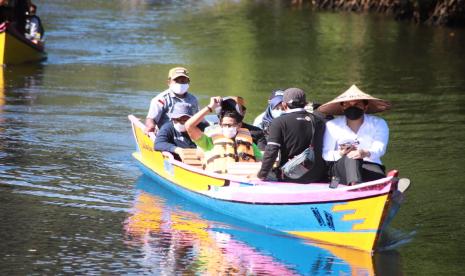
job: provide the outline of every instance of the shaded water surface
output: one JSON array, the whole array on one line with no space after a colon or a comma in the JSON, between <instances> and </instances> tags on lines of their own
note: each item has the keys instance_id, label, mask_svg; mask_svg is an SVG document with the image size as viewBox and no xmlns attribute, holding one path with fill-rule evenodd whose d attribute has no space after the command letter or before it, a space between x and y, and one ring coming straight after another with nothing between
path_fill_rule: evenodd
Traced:
<instances>
[{"instance_id":1,"label":"shaded water surface","mask_svg":"<svg viewBox=\"0 0 465 276\"><path fill-rule=\"evenodd\" d=\"M464 183L462 144L465 138L465 62L464 58L465 32L461 30L412 26L375 16L323 13L289 7L278 1L51 1L36 1L46 29L48 60L41 64L3 67L0 91L0 274L100 274L180 274L301 275L344 274L417 275L458 274L462 272L460 253L465 248L463 229ZM249 122L262 111L271 90L293 86L304 88L312 101L321 102L330 100L354 83L370 94L393 101L393 110L381 115L388 121L391 131L389 148L384 160L386 167L399 169L402 176L412 178L413 185L399 213L393 222L389 242L407 243L371 257L349 250L320 246L259 229L211 213L156 187L155 183L141 175L130 155L135 147L127 118L128 114L145 117L151 97L165 89L167 69L177 65L186 65L191 71L191 88L204 106L211 95L240 95L246 98Z\"/></svg>"}]
</instances>

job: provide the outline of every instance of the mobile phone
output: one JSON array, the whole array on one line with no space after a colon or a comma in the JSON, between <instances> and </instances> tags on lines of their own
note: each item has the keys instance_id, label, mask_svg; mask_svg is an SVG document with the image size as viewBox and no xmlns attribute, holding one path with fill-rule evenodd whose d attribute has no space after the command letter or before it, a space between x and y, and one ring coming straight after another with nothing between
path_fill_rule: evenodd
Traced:
<instances>
[{"instance_id":1,"label":"mobile phone","mask_svg":"<svg viewBox=\"0 0 465 276\"><path fill-rule=\"evenodd\" d=\"M350 148L351 147L355 147L359 144L357 140L344 140L339 143L339 147L342 149Z\"/></svg>"},{"instance_id":2,"label":"mobile phone","mask_svg":"<svg viewBox=\"0 0 465 276\"><path fill-rule=\"evenodd\" d=\"M340 179L339 177L333 176L331 179L331 181L329 187L330 188L334 189L337 188L338 184L339 186Z\"/></svg>"}]
</instances>

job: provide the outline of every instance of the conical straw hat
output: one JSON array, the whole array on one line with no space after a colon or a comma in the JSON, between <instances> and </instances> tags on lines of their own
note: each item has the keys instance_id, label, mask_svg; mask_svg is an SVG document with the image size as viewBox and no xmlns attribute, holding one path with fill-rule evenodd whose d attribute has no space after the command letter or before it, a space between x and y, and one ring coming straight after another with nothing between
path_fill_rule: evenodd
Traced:
<instances>
[{"instance_id":1,"label":"conical straw hat","mask_svg":"<svg viewBox=\"0 0 465 276\"><path fill-rule=\"evenodd\" d=\"M356 85L352 85L349 89L331 101L320 106L318 109L321 112L330 115L343 115L343 110L341 104L343 102L357 100L368 100L368 107L366 113L375 113L387 110L390 110L391 104L387 101L373 97L365 93L359 89Z\"/></svg>"}]
</instances>

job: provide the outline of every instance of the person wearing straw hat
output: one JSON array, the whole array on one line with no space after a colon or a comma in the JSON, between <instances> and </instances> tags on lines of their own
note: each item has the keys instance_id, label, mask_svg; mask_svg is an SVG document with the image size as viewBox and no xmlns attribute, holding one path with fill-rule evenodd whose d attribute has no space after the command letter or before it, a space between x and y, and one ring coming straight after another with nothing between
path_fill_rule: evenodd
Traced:
<instances>
[{"instance_id":1,"label":"person wearing straw hat","mask_svg":"<svg viewBox=\"0 0 465 276\"><path fill-rule=\"evenodd\" d=\"M352 85L349 89L331 101L320 106L318 110L323 113L329 115L342 115L326 123L326 130L324 135L323 148L323 158L329 162L330 170L330 175L341 184L352 185L363 182L379 179L385 177L385 170L380 158L385 154L388 142L389 134L389 129L387 124L384 119L370 114L384 111L390 109L390 102L373 97L360 90L356 85Z\"/></svg>"},{"instance_id":2,"label":"person wearing straw hat","mask_svg":"<svg viewBox=\"0 0 465 276\"><path fill-rule=\"evenodd\" d=\"M193 114L191 105L188 103L184 103L181 102L174 104L172 112L168 114L171 121L163 125L158 132L156 138L154 148L157 151L164 151L172 153L176 159L180 160L179 155L182 148L196 148L195 144L190 138L184 125L187 120L192 117Z\"/></svg>"},{"instance_id":3,"label":"person wearing straw hat","mask_svg":"<svg viewBox=\"0 0 465 276\"><path fill-rule=\"evenodd\" d=\"M167 83L169 87L168 89L159 94L151 100L150 107L145 122L145 133L155 131L156 126L159 130L165 123L169 121L168 113L172 112L175 103L182 102L189 103L191 106L193 115L198 111L198 101L195 96L188 92L190 81L189 73L187 69L183 67L175 67L169 70Z\"/></svg>"}]
</instances>

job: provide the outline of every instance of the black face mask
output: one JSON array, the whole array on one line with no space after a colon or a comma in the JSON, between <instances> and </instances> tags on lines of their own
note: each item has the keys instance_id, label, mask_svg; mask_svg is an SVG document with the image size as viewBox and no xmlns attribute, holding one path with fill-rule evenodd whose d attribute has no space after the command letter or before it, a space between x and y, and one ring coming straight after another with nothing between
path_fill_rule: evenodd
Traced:
<instances>
[{"instance_id":1,"label":"black face mask","mask_svg":"<svg viewBox=\"0 0 465 276\"><path fill-rule=\"evenodd\" d=\"M352 120L356 120L362 117L364 113L365 112L361 109L357 107L353 106L350 107L344 110L344 115L345 115L347 119Z\"/></svg>"}]
</instances>

